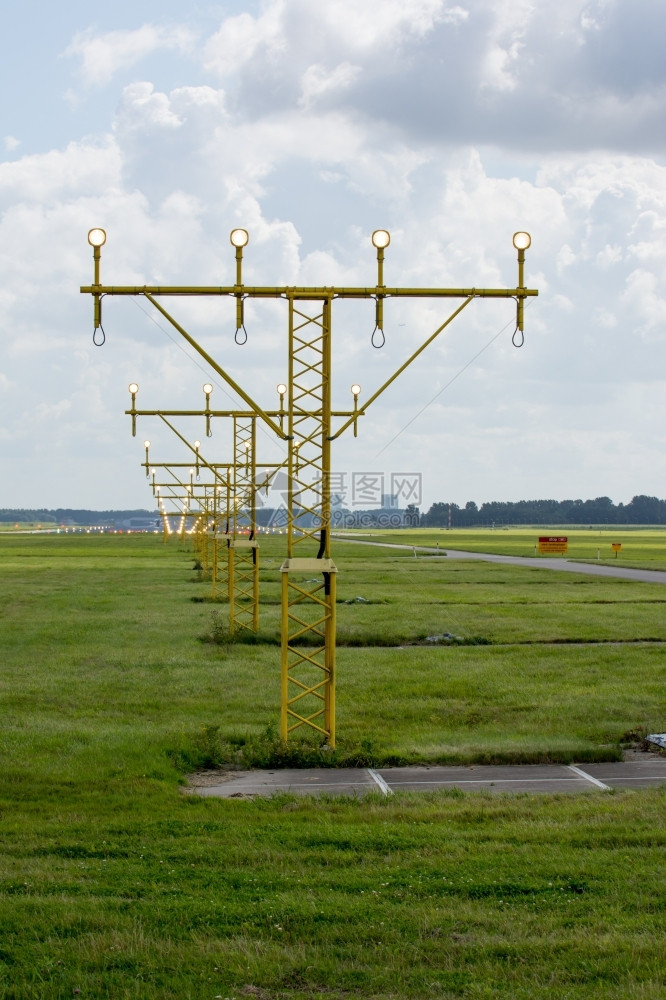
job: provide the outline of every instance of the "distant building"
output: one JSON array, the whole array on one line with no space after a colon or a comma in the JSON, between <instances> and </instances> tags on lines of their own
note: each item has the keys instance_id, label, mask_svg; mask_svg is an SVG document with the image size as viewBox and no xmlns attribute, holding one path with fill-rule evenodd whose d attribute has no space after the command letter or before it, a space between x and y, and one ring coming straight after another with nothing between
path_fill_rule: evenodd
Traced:
<instances>
[{"instance_id":1,"label":"distant building","mask_svg":"<svg viewBox=\"0 0 666 1000\"><path fill-rule=\"evenodd\" d=\"M394 494L381 494L381 509L386 510L394 510L398 509L398 496Z\"/></svg>"}]
</instances>

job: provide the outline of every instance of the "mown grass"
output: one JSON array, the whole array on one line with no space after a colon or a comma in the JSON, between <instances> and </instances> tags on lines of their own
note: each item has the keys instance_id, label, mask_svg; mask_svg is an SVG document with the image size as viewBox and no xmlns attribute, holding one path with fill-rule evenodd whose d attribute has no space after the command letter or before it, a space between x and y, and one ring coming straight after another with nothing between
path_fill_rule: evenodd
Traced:
<instances>
[{"instance_id":1,"label":"mown grass","mask_svg":"<svg viewBox=\"0 0 666 1000\"><path fill-rule=\"evenodd\" d=\"M122 787L117 781L101 796L22 811L21 821L3 821L8 844L2 881L0 990L5 997L102 997L235 998L386 997L620 998L629 995L651 1000L663 996L664 871L658 856L663 849L663 794L657 791L574 797L491 797L441 793L395 799L230 801L164 796L153 783L134 781Z\"/></svg>"},{"instance_id":2,"label":"mown grass","mask_svg":"<svg viewBox=\"0 0 666 1000\"><path fill-rule=\"evenodd\" d=\"M339 566L338 732L343 750L372 745L374 758L468 762L496 752L499 757L585 758L619 744L627 731L659 730L665 709L663 648L666 626L662 610L666 592L661 586L572 575L557 579L533 569L417 558L405 553L340 545ZM250 645L207 642L226 609L191 599L211 591L193 575L194 556L177 542L167 547L151 536L37 537L3 539L3 662L8 720L1 739L8 747L27 746L52 767L54 741L74 746L84 760L102 739L117 743L119 757L134 756L136 724L161 763L165 742L182 754L192 736L211 724L234 740L259 735L277 720L279 701L279 539L263 545L261 629Z\"/></svg>"},{"instance_id":3,"label":"mown grass","mask_svg":"<svg viewBox=\"0 0 666 1000\"><path fill-rule=\"evenodd\" d=\"M191 599L210 590L193 572L193 553L150 536L4 536L0 542L0 756L0 997L23 1000L80 996L119 998L477 998L656 998L664 996L664 794L662 790L537 797L453 793L403 794L391 798L243 801L199 799L179 792L185 767L212 748L253 746L270 754L279 701L278 656L274 645L210 644L212 606ZM627 732L664 727L665 711L661 587L593 581L575 575L541 582L539 571L450 562L340 545L334 554L339 565L340 631L350 639L368 629L398 645L342 646L339 651L338 726L341 750L373 763L388 760L582 759L614 752ZM271 636L277 628L280 542L262 545L262 631ZM491 645L411 646L421 632L445 631L489 637Z\"/></svg>"}]
</instances>

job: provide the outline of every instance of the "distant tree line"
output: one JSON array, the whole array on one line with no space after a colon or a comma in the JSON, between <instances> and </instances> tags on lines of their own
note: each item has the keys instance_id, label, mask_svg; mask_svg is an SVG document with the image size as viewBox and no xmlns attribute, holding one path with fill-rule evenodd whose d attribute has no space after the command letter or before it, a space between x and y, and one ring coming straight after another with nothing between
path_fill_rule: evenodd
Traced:
<instances>
[{"instance_id":1,"label":"distant tree line","mask_svg":"<svg viewBox=\"0 0 666 1000\"><path fill-rule=\"evenodd\" d=\"M463 508L454 503L438 502L432 505L428 511L421 516L421 525L429 527L456 527L497 525L542 524L546 525L569 524L666 524L666 500L644 495L637 495L627 504L614 504L609 497L599 497L592 500L524 500L513 502L487 502L478 507L474 501L468 501Z\"/></svg>"},{"instance_id":2,"label":"distant tree line","mask_svg":"<svg viewBox=\"0 0 666 1000\"><path fill-rule=\"evenodd\" d=\"M97 511L81 509L45 509L0 509L0 522L19 523L37 523L61 525L83 525L87 526L104 525L110 525L117 521L133 518L144 518L159 517L159 512L142 509L130 510L115 510Z\"/></svg>"},{"instance_id":3,"label":"distant tree line","mask_svg":"<svg viewBox=\"0 0 666 1000\"><path fill-rule=\"evenodd\" d=\"M615 504L606 496L588 500L529 500L483 503L480 507L473 501L469 501L462 507L452 502L437 501L423 515L414 504L404 509L353 511L337 508L332 511L333 526L368 526L375 523L380 526L397 527L408 525L430 527L463 527L501 525L616 524L666 525L666 500L639 494L626 504ZM111 525L115 522L135 518L159 518L159 512L144 509L95 511L83 509L0 509L0 522L37 523L63 525ZM282 528L286 524L287 514L285 509L264 508L257 511L257 524Z\"/></svg>"}]
</instances>

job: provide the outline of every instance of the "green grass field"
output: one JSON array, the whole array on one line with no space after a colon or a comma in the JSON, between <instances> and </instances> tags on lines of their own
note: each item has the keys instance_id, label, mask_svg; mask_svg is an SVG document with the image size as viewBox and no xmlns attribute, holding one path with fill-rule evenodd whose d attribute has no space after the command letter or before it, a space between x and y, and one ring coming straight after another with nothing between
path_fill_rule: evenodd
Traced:
<instances>
[{"instance_id":1,"label":"green grass field","mask_svg":"<svg viewBox=\"0 0 666 1000\"><path fill-rule=\"evenodd\" d=\"M641 528L630 525L609 525L602 528L596 526L573 528L562 527L550 528L537 527L527 528L432 528L344 530L337 533L337 538L354 538L376 543L381 542L474 552L490 552L502 555L541 559L551 557L538 555L538 540L541 535L565 535L569 541L568 559L645 569L666 569L666 528ZM619 543L622 547L617 553L612 549L613 543Z\"/></svg>"},{"instance_id":2,"label":"green grass field","mask_svg":"<svg viewBox=\"0 0 666 1000\"><path fill-rule=\"evenodd\" d=\"M468 551L541 558L552 558L539 555L537 549L539 536L566 536L568 540L568 559L590 561L635 568L666 569L666 529L619 525L600 528L596 526L572 528L558 527L447 529L390 529L348 530L338 533L338 537L356 538L374 542L383 542ZM613 543L619 543L622 549L616 553L612 548Z\"/></svg>"},{"instance_id":3,"label":"green grass field","mask_svg":"<svg viewBox=\"0 0 666 1000\"><path fill-rule=\"evenodd\" d=\"M442 792L357 800L211 800L181 794L186 768L233 751L275 754L279 699L279 576L283 539L262 541L262 606L259 642L218 645L206 640L225 607L205 601L211 585L197 581L192 552L175 539L164 546L159 536L1 536L0 541L0 705L0 998L293 998L614 998L663 998L665 792L659 790L530 797ZM577 575L449 560L335 542L339 572L338 732L340 761L586 760L616 756L623 741L666 727L664 587L598 579ZM426 639L446 632L457 640L429 644ZM637 561L651 559L648 536Z\"/></svg>"}]
</instances>

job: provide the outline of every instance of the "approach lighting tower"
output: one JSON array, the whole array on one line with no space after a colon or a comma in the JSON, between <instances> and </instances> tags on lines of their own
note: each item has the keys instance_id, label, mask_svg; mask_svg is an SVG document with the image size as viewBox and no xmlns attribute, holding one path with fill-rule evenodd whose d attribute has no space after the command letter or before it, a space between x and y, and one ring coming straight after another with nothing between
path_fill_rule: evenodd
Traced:
<instances>
[{"instance_id":1,"label":"approach lighting tower","mask_svg":"<svg viewBox=\"0 0 666 1000\"><path fill-rule=\"evenodd\" d=\"M107 239L104 229L94 228L87 234L94 258L94 284L81 287L81 293L92 294L94 305L94 343L103 344L102 299L106 295L141 296L159 312L210 367L241 398L252 413L278 437L288 442L288 509L287 554L282 567L281 736L285 739L300 726L316 730L331 748L335 745L335 582L337 569L331 557L330 516L331 443L352 425L356 433L358 418L473 300L483 297L516 300L516 335L523 336L524 299L539 293L524 286L524 259L532 239L526 232L515 232L512 242L518 253L518 284L512 288L412 288L388 286L384 283L384 253L390 242L389 231L378 229L371 236L377 255L377 280L373 286L248 286L242 280L243 250L249 240L247 229L235 228L230 235L236 258L236 282L227 286L103 285L100 279L101 248ZM161 300L170 296L214 296L235 299L236 339L241 344L245 340L244 303L247 298L280 299L286 303L288 315L288 381L281 385L281 411L287 395L286 413L278 419L261 406L215 361L165 308ZM383 301L395 298L460 299L455 308L381 387L359 404L360 386L353 385L354 406L352 411L332 410L331 362L332 306L337 299L375 300L375 330L371 341L378 347L384 342Z\"/></svg>"}]
</instances>

